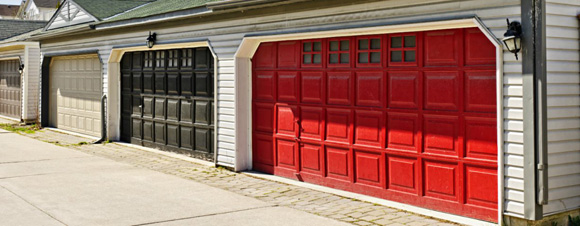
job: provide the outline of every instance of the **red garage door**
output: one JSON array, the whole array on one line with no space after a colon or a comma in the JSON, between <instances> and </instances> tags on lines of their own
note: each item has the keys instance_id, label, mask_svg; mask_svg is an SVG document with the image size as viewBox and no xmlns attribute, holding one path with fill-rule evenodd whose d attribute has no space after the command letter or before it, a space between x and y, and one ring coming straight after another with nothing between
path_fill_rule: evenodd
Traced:
<instances>
[{"instance_id":1,"label":"red garage door","mask_svg":"<svg viewBox=\"0 0 580 226\"><path fill-rule=\"evenodd\" d=\"M409 33L262 43L253 58L253 169L273 174L432 209L490 221L497 221L497 160L495 47L477 28Z\"/></svg>"}]
</instances>

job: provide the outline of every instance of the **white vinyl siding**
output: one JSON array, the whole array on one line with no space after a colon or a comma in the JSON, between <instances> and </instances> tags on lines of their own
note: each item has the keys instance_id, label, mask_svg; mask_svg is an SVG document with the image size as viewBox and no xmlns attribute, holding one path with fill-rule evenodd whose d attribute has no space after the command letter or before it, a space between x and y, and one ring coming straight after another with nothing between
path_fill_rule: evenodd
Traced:
<instances>
[{"instance_id":1,"label":"white vinyl siding","mask_svg":"<svg viewBox=\"0 0 580 226\"><path fill-rule=\"evenodd\" d=\"M39 98L40 90L40 73L41 69L40 58L40 48L36 47L27 47L28 55L28 61L25 66L27 78L24 78L23 88L27 96L27 100L22 103L26 103L27 115L23 115L23 119L29 121L36 122L39 118L39 104L40 96Z\"/></svg>"},{"instance_id":2,"label":"white vinyl siding","mask_svg":"<svg viewBox=\"0 0 580 226\"><path fill-rule=\"evenodd\" d=\"M544 215L549 215L565 211L576 209L580 207L580 69L579 24L577 15L580 14L580 0L547 0L546 5L547 78L548 132L548 175L549 189L548 196L549 200L548 205L544 206Z\"/></svg>"}]
</instances>

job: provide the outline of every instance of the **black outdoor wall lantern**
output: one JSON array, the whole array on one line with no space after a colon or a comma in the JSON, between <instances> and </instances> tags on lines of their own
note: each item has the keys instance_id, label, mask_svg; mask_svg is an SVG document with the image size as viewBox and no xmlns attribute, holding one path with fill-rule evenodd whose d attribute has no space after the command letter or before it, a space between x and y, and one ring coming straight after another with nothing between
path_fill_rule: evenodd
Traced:
<instances>
[{"instance_id":1,"label":"black outdoor wall lantern","mask_svg":"<svg viewBox=\"0 0 580 226\"><path fill-rule=\"evenodd\" d=\"M151 32L150 30L148 38L145 40L147 40L146 43L148 48L152 48L154 46L156 39L156 33L151 33Z\"/></svg>"},{"instance_id":2,"label":"black outdoor wall lantern","mask_svg":"<svg viewBox=\"0 0 580 226\"><path fill-rule=\"evenodd\" d=\"M509 51L515 54L516 60L518 59L518 53L521 49L521 36L522 30L520 22L516 21L514 21L510 23L509 19L507 19L508 29L504 35L503 41Z\"/></svg>"},{"instance_id":3,"label":"black outdoor wall lantern","mask_svg":"<svg viewBox=\"0 0 580 226\"><path fill-rule=\"evenodd\" d=\"M21 57L19 57L19 66L18 70L21 75L23 74L25 65L24 65Z\"/></svg>"}]
</instances>

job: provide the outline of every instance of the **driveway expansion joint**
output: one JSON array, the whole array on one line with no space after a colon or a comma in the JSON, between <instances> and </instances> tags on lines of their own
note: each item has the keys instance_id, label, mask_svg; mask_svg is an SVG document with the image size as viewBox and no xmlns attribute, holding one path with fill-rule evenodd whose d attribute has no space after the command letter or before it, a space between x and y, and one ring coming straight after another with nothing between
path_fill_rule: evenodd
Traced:
<instances>
[{"instance_id":1,"label":"driveway expansion joint","mask_svg":"<svg viewBox=\"0 0 580 226\"><path fill-rule=\"evenodd\" d=\"M221 212L217 213L207 214L196 216L189 217L179 218L168 220L159 221L146 223L131 225L133 226L137 226L152 225L164 223L172 222L191 219L207 217L212 216L216 216L228 214L233 213L248 211L260 209L275 207L280 207L277 205L268 205L264 206L249 208L237 210Z\"/></svg>"},{"instance_id":2,"label":"driveway expansion joint","mask_svg":"<svg viewBox=\"0 0 580 226\"><path fill-rule=\"evenodd\" d=\"M19 195L13 191L1 185L0 186L1 188L7 191L15 196L21 200L25 202L34 208L38 210L46 215L52 219L53 219L63 225L69 225L58 219L54 216L47 212L35 205L31 202Z\"/></svg>"}]
</instances>

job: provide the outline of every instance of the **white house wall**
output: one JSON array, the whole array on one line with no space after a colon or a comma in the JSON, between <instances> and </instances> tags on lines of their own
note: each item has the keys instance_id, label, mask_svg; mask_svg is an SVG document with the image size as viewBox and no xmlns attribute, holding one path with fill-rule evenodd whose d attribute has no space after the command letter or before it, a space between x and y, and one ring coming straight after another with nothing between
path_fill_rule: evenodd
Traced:
<instances>
[{"instance_id":1,"label":"white house wall","mask_svg":"<svg viewBox=\"0 0 580 226\"><path fill-rule=\"evenodd\" d=\"M26 51L28 56L25 62L25 70L23 82L23 98L27 98L23 102L23 119L28 122L35 122L36 124L39 115L40 73L41 69L40 58L40 48L36 46L37 47L26 47L25 51Z\"/></svg>"},{"instance_id":2,"label":"white house wall","mask_svg":"<svg viewBox=\"0 0 580 226\"><path fill-rule=\"evenodd\" d=\"M236 129L236 104L236 82L234 56L244 36L272 32L292 32L298 30L306 31L371 26L382 23L401 23L422 20L442 20L449 18L478 16L496 37L502 37L506 29L505 19L520 20L520 0L474 0L470 1L432 0L392 0L382 2L331 8L269 16L255 17L233 21L198 24L156 30L158 42L194 39L209 39L210 46L217 56L216 89L217 113L217 160L219 165L235 167L236 150L250 148L239 141L236 135L248 132ZM517 61L512 53L504 51L503 59L504 83L503 111L504 115L504 146L500 149L504 150L505 201L503 205L506 214L519 217L523 217L523 127L522 70L521 61ZM148 31L124 33L109 36L105 39L99 37L54 43L43 44L43 53L84 50L98 50L102 60L107 59L112 47L117 46L143 44ZM106 64L104 64L104 91L108 90Z\"/></svg>"},{"instance_id":3,"label":"white house wall","mask_svg":"<svg viewBox=\"0 0 580 226\"><path fill-rule=\"evenodd\" d=\"M580 207L580 74L579 21L577 16L580 12L580 0L548 0L546 4L547 56L547 69L548 141L548 149L549 203L544 208L544 216Z\"/></svg>"}]
</instances>

